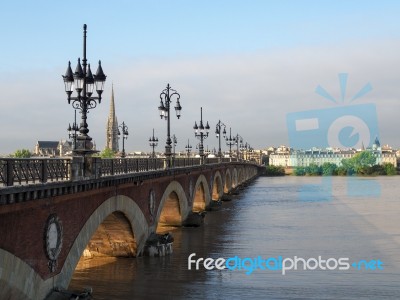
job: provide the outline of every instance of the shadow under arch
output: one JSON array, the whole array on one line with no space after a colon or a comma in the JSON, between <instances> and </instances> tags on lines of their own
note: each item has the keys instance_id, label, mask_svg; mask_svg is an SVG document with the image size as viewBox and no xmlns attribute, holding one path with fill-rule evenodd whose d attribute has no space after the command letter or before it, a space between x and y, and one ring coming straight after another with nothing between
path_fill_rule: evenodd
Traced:
<instances>
[{"instance_id":1,"label":"shadow under arch","mask_svg":"<svg viewBox=\"0 0 400 300\"><path fill-rule=\"evenodd\" d=\"M232 188L232 184L231 173L229 169L228 168L225 172L224 189L224 193L228 193Z\"/></svg>"},{"instance_id":2,"label":"shadow under arch","mask_svg":"<svg viewBox=\"0 0 400 300\"><path fill-rule=\"evenodd\" d=\"M167 187L164 192L161 198L160 203L158 207L157 215L152 229L153 232L161 233L167 230L161 227L176 226L181 226L183 221L187 218L189 212L187 198L185 192L180 183L176 181L172 181Z\"/></svg>"},{"instance_id":3,"label":"shadow under arch","mask_svg":"<svg viewBox=\"0 0 400 300\"><path fill-rule=\"evenodd\" d=\"M206 207L210 204L211 199L210 195L210 191L206 178L202 173L198 178L195 185L193 193L192 206L192 211L194 212L198 212L205 211Z\"/></svg>"},{"instance_id":4,"label":"shadow under arch","mask_svg":"<svg viewBox=\"0 0 400 300\"><path fill-rule=\"evenodd\" d=\"M212 189L212 193L211 200L216 201L217 201L222 198L224 192L223 185L222 177L220 172L218 171L216 171L214 175L214 177Z\"/></svg>"},{"instance_id":5,"label":"shadow under arch","mask_svg":"<svg viewBox=\"0 0 400 300\"><path fill-rule=\"evenodd\" d=\"M80 231L72 246L61 271L56 280L56 286L63 288L67 288L77 265L82 254L92 237L99 227L107 217L115 212L122 212L129 222L136 241L137 250L136 251L137 255L140 255L142 251L149 234L149 230L146 218L138 205L129 197L122 195L118 195L110 198L105 201L94 211Z\"/></svg>"},{"instance_id":6,"label":"shadow under arch","mask_svg":"<svg viewBox=\"0 0 400 300\"><path fill-rule=\"evenodd\" d=\"M117 257L137 257L137 247L135 237L129 221L125 215L125 214L119 211L115 211L106 217L106 219L101 223L96 231L92 236L87 246L84 251L83 258L100 256ZM81 261L77 264L79 265Z\"/></svg>"}]
</instances>

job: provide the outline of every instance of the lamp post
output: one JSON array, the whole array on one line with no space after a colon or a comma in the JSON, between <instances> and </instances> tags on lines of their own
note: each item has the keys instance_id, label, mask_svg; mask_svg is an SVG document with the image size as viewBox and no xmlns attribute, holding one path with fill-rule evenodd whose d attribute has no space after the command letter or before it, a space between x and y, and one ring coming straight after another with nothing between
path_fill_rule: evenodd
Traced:
<instances>
[{"instance_id":1,"label":"lamp post","mask_svg":"<svg viewBox=\"0 0 400 300\"><path fill-rule=\"evenodd\" d=\"M179 93L175 90L171 88L169 84L167 84L167 87L161 92L160 97L160 105L158 108L160 115L161 119L164 118L167 122L167 137L165 149L165 154L167 163L166 167L169 168L171 167L171 146L172 142L170 136L170 105L172 97L176 97L176 104L175 109L177 118L179 119L181 114L181 110L182 108L179 101L180 97Z\"/></svg>"},{"instance_id":2,"label":"lamp post","mask_svg":"<svg viewBox=\"0 0 400 300\"><path fill-rule=\"evenodd\" d=\"M208 157L209 156L211 152L208 147L208 146L207 144L206 150L203 152L205 152L205 156Z\"/></svg>"},{"instance_id":3,"label":"lamp post","mask_svg":"<svg viewBox=\"0 0 400 300\"><path fill-rule=\"evenodd\" d=\"M152 137L149 138L149 144L151 148L152 146L152 156L150 157L154 158L156 157L155 152L155 148L158 144L158 138L156 137L154 137L154 127L153 129L153 133Z\"/></svg>"},{"instance_id":4,"label":"lamp post","mask_svg":"<svg viewBox=\"0 0 400 300\"><path fill-rule=\"evenodd\" d=\"M234 139L237 146L237 160L241 159L240 158L240 150L239 150L243 142L243 139L238 133Z\"/></svg>"},{"instance_id":5,"label":"lamp post","mask_svg":"<svg viewBox=\"0 0 400 300\"><path fill-rule=\"evenodd\" d=\"M76 143L74 154L79 154L83 155L90 154L97 152L93 147L92 139L88 134L89 131L87 121L87 114L90 109L94 109L97 105L97 102L101 104L101 96L106 78L101 66L101 61L100 61L95 75L93 75L90 68L90 64L87 64L86 51L86 41L87 25L84 23L83 28L84 33L83 38L83 54L82 65L80 62L80 58L78 58L78 63L74 73L72 73L71 64L69 61L67 70L63 78L67 95L68 104L72 103L73 109L79 109L81 114L81 121ZM94 87L96 87L98 97L92 97ZM71 97L74 88L78 96L74 97Z\"/></svg>"},{"instance_id":6,"label":"lamp post","mask_svg":"<svg viewBox=\"0 0 400 300\"><path fill-rule=\"evenodd\" d=\"M171 138L173 149L172 162L173 160L172 166L175 166L175 147L177 143L177 139L175 135L175 133Z\"/></svg>"},{"instance_id":7,"label":"lamp post","mask_svg":"<svg viewBox=\"0 0 400 300\"><path fill-rule=\"evenodd\" d=\"M128 128L124 122L122 122L122 125L118 126L118 136L120 136L122 130L122 143L123 147L122 148L122 152L121 156L123 159L126 155L125 153L124 142L128 137ZM121 130L121 131L119 130L120 128Z\"/></svg>"},{"instance_id":8,"label":"lamp post","mask_svg":"<svg viewBox=\"0 0 400 300\"><path fill-rule=\"evenodd\" d=\"M229 157L232 158L232 151L231 149L232 147L235 143L235 138L231 136L231 127L230 130L230 134L228 139L228 137L224 138L226 139L226 145L229 146Z\"/></svg>"},{"instance_id":9,"label":"lamp post","mask_svg":"<svg viewBox=\"0 0 400 300\"><path fill-rule=\"evenodd\" d=\"M78 126L76 122L76 110L74 110L74 121L72 127L71 127L70 123L67 129L69 137L69 139L73 138L73 141L72 150L75 150L76 148L76 143L77 131L79 130Z\"/></svg>"},{"instance_id":10,"label":"lamp post","mask_svg":"<svg viewBox=\"0 0 400 300\"><path fill-rule=\"evenodd\" d=\"M215 146L212 151L212 153L215 157L217 153Z\"/></svg>"},{"instance_id":11,"label":"lamp post","mask_svg":"<svg viewBox=\"0 0 400 300\"><path fill-rule=\"evenodd\" d=\"M188 141L188 143L185 147L185 149L187 153L188 159L190 156L190 154L192 147L189 142L189 138Z\"/></svg>"},{"instance_id":12,"label":"lamp post","mask_svg":"<svg viewBox=\"0 0 400 300\"><path fill-rule=\"evenodd\" d=\"M199 153L201 161L200 162L202 165L204 162L204 150L203 141L208 137L209 133L210 126L209 125L207 120L207 122L205 127L204 128L202 117L202 106L201 109L201 117L200 121L199 126L197 124L195 120L195 124L193 128L195 131L195 137L199 139L200 140L199 149Z\"/></svg>"},{"instance_id":13,"label":"lamp post","mask_svg":"<svg viewBox=\"0 0 400 300\"><path fill-rule=\"evenodd\" d=\"M219 144L218 155L219 158L222 158L221 145L221 129L223 126L223 133L222 131L223 138L226 138L226 125L219 120L219 121L216 126L216 132L215 130L216 136L219 140Z\"/></svg>"},{"instance_id":14,"label":"lamp post","mask_svg":"<svg viewBox=\"0 0 400 300\"><path fill-rule=\"evenodd\" d=\"M243 153L244 152L243 158L245 159L243 160L248 160L248 152L250 148L250 143L249 145L246 141L246 143L241 145L240 149Z\"/></svg>"}]
</instances>

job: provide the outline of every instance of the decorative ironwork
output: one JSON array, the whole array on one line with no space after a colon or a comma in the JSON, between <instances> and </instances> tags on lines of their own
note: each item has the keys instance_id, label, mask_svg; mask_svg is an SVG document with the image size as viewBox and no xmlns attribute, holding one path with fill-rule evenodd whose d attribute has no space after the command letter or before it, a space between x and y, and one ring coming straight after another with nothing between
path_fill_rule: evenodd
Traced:
<instances>
[{"instance_id":1,"label":"decorative ironwork","mask_svg":"<svg viewBox=\"0 0 400 300\"><path fill-rule=\"evenodd\" d=\"M215 132L217 139L218 137L219 144L218 153L218 157L222 158L223 157L221 149L221 137L222 135L225 140L226 136L226 126L220 119L216 126L216 130ZM222 127L223 129L221 133L221 131Z\"/></svg>"},{"instance_id":2,"label":"decorative ironwork","mask_svg":"<svg viewBox=\"0 0 400 300\"><path fill-rule=\"evenodd\" d=\"M70 180L70 159L15 159L5 158L0 160L0 183L6 186L11 186L17 183L20 185L24 184L37 183L35 182L44 183L49 180L51 181Z\"/></svg>"},{"instance_id":3,"label":"decorative ironwork","mask_svg":"<svg viewBox=\"0 0 400 300\"><path fill-rule=\"evenodd\" d=\"M128 137L129 133L128 132L128 128L125 123L126 122L121 122L123 123L119 126L118 127L118 135L119 137L122 133L122 146L123 144L121 156L123 159L126 155L125 150L125 142L124 142ZM119 130L120 128L121 130L121 131Z\"/></svg>"},{"instance_id":4,"label":"decorative ironwork","mask_svg":"<svg viewBox=\"0 0 400 300\"><path fill-rule=\"evenodd\" d=\"M152 156L150 157L155 158L156 158L155 150L155 146L156 148L158 144L158 138L154 136L154 127L153 129L153 133L152 137L149 138L149 144L151 148L152 146Z\"/></svg>"},{"instance_id":5,"label":"decorative ironwork","mask_svg":"<svg viewBox=\"0 0 400 300\"><path fill-rule=\"evenodd\" d=\"M204 139L208 138L209 134L209 131L210 127L207 120L206 126L203 125L202 112L202 106L201 109L201 118L198 126L196 120L193 128L195 131L195 137L199 139L200 140L199 147L199 153L201 160L202 165L205 162L204 159L206 156L204 153L204 147L203 143Z\"/></svg>"},{"instance_id":6,"label":"decorative ironwork","mask_svg":"<svg viewBox=\"0 0 400 300\"><path fill-rule=\"evenodd\" d=\"M67 70L63 78L67 95L68 104L71 104L74 109L80 111L81 115L81 121L79 129L79 135L75 137L75 145L73 149L74 154L91 154L97 152L93 147L92 139L88 134L89 132L87 120L87 115L91 109L96 108L97 103L101 104L101 96L103 91L106 78L101 65L101 61L99 61L97 70L95 75L92 74L90 66L87 62L86 51L87 25L83 24L83 54L82 65L79 57L77 65L74 74L72 71L70 62L68 62ZM92 96L94 89L96 89L98 97ZM71 96L75 88L77 96L73 97Z\"/></svg>"},{"instance_id":7,"label":"decorative ironwork","mask_svg":"<svg viewBox=\"0 0 400 300\"><path fill-rule=\"evenodd\" d=\"M62 158L42 159L36 158L22 159L2 158L0 161L0 185L8 186L51 182L58 181L67 181L71 180L72 167L70 158ZM114 158L112 159L101 159L101 167L100 176L110 176L122 174L136 173L163 170L166 168L165 159L159 158ZM197 166L201 165L201 158L187 157L176 157L174 167L181 168ZM204 163L209 164L214 164L235 161L239 159L222 158L220 161L219 158L205 158Z\"/></svg>"},{"instance_id":8,"label":"decorative ironwork","mask_svg":"<svg viewBox=\"0 0 400 300\"><path fill-rule=\"evenodd\" d=\"M175 90L171 88L169 84L167 84L167 87L161 92L160 97L160 105L158 108L160 115L161 119L164 118L167 122L167 137L165 149L166 162L167 168L172 167L171 156L172 155L171 151L172 145L171 147L172 141L170 135L170 118L171 120L170 111L170 103L172 102L172 98L176 98L176 104L175 109L177 118L179 119L181 115L182 108L179 101L180 99L180 94Z\"/></svg>"}]
</instances>

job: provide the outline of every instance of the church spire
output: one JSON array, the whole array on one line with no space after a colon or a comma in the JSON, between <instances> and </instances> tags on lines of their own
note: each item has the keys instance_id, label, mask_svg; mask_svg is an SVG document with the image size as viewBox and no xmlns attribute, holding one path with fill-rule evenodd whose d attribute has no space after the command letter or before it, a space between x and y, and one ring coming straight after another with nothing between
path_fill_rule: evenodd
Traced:
<instances>
[{"instance_id":1,"label":"church spire","mask_svg":"<svg viewBox=\"0 0 400 300\"><path fill-rule=\"evenodd\" d=\"M107 123L106 136L106 148L108 148L115 152L119 152L118 139L118 124L115 112L115 107L114 92L113 83L112 85L112 92L110 104L110 109Z\"/></svg>"},{"instance_id":2,"label":"church spire","mask_svg":"<svg viewBox=\"0 0 400 300\"><path fill-rule=\"evenodd\" d=\"M109 118L115 118L115 109L114 94L113 83L112 86L112 93L111 97L110 106Z\"/></svg>"}]
</instances>

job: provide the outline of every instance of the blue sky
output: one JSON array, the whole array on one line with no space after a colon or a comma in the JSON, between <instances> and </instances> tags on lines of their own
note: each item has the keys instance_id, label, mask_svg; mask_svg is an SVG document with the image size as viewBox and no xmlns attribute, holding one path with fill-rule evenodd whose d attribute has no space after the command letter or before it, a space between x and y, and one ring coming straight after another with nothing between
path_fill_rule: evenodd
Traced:
<instances>
[{"instance_id":1,"label":"blue sky","mask_svg":"<svg viewBox=\"0 0 400 300\"><path fill-rule=\"evenodd\" d=\"M1 113L0 153L6 154L20 148L32 148L37 140L58 140L67 138L66 129L73 116L72 107L67 104L61 77L70 59L74 68L78 57L82 56L82 24L88 24L88 60L94 64L101 58L104 72L108 75L103 102L88 115L90 133L101 150L105 145L105 124L108 113L112 82L114 82L117 117L128 125L132 134L126 144L127 150L150 150L147 141L154 127L163 147L165 140L166 122L159 119L157 111L159 94L168 82L181 93L183 110L181 120L172 119L172 127L178 138L178 150L183 149L188 138L195 144L192 126L199 117L200 106L213 129L219 118L256 148L289 143L285 120L287 113L311 109L328 108L330 104L314 92L317 85L323 86L332 93L339 93L337 73L349 73L348 92L356 91L369 81L374 90L365 97L365 102L376 102L382 142L398 147L396 113L400 108L398 101L400 33L400 3L395 1L157 1L10 1L1 4L0 19L0 30L2 42L0 63ZM218 143L213 135L206 142L212 148Z\"/></svg>"}]
</instances>

